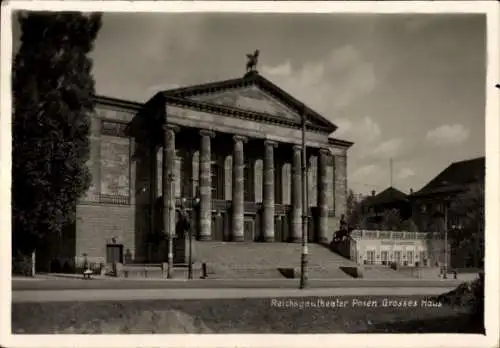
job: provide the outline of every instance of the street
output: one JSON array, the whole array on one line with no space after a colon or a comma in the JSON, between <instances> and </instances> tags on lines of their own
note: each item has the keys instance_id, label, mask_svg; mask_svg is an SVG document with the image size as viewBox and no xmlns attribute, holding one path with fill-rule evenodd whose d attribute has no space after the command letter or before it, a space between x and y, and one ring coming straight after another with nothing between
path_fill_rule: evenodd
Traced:
<instances>
[{"instance_id":1,"label":"street","mask_svg":"<svg viewBox=\"0 0 500 348\"><path fill-rule=\"evenodd\" d=\"M298 290L300 289L233 289L184 289L180 291L176 289L123 289L115 290L95 289L91 291L87 289L73 290L17 290L12 292L12 303L64 302L99 301L122 301L145 300L164 300L219 299L271 298L302 297L360 296L412 296L417 295L434 296L453 289L441 287L398 288L388 287L377 287L353 288L345 287L343 288L323 288Z\"/></svg>"},{"instance_id":2,"label":"street","mask_svg":"<svg viewBox=\"0 0 500 348\"><path fill-rule=\"evenodd\" d=\"M298 289L299 279L195 279L191 280L179 279L172 280L122 279L94 279L88 280L63 278L57 279L53 278L17 279L13 278L12 283L12 290L51 290L118 289L230 289ZM329 288L333 289L342 288L400 288L453 288L459 285L461 281L452 279L446 280L396 279L392 280L382 279L310 279L308 287L313 289L318 288Z\"/></svg>"}]
</instances>

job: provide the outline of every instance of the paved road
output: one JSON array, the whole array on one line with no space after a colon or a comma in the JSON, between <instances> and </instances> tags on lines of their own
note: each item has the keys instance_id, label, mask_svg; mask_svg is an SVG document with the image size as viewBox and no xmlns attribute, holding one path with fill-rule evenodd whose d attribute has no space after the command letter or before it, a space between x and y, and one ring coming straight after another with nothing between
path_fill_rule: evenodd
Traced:
<instances>
[{"instance_id":1,"label":"paved road","mask_svg":"<svg viewBox=\"0 0 500 348\"><path fill-rule=\"evenodd\" d=\"M217 279L170 280L94 279L90 280L76 279L49 279L13 279L12 284L12 290L52 290L117 289L294 289L298 288L299 280L291 279L251 279L247 280L235 279L215 280ZM404 279L386 280L350 279L316 280L310 279L309 288L378 288L454 288L461 282L456 280L408 280Z\"/></svg>"},{"instance_id":2,"label":"paved road","mask_svg":"<svg viewBox=\"0 0 500 348\"><path fill-rule=\"evenodd\" d=\"M180 291L176 289L129 289L111 290L97 289L90 291L86 289L74 290L25 290L12 292L12 299L13 303L38 302L64 302L87 301L119 301L142 300L163 300L174 299L178 300L195 299L227 299L250 298L274 298L297 297L328 297L351 296L409 296L414 295L435 296L452 289L449 288L389 288L385 287L369 288L351 288L347 288L325 289L327 288L301 290L297 289L184 289Z\"/></svg>"}]
</instances>

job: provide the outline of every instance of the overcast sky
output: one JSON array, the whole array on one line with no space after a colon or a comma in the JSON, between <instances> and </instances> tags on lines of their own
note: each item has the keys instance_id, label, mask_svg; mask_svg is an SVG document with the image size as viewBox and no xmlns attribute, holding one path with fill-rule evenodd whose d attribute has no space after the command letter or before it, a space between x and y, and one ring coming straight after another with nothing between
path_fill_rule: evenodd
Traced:
<instances>
[{"instance_id":1,"label":"overcast sky","mask_svg":"<svg viewBox=\"0 0 500 348\"><path fill-rule=\"evenodd\" d=\"M404 191L420 188L452 162L484 155L485 93L485 17L481 15L439 15L433 14L401 15L249 14L104 14L102 27L93 54L97 94L144 102L158 90L243 76L246 60L245 55L258 47L261 51L259 66L260 73L339 126L335 137L355 142L349 153L348 164L348 185L358 193L383 190L390 185L389 159L393 158L393 186Z\"/></svg>"}]
</instances>

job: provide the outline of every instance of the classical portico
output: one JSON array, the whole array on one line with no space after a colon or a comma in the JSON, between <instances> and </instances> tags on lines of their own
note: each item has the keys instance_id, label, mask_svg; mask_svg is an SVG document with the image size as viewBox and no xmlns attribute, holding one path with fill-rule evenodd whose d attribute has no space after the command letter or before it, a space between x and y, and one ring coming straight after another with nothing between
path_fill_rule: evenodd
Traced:
<instances>
[{"instance_id":1,"label":"classical portico","mask_svg":"<svg viewBox=\"0 0 500 348\"><path fill-rule=\"evenodd\" d=\"M301 149L301 121L303 116L307 119L306 138L310 198L309 207L309 241L324 243L331 237L333 225L328 220L337 220L344 212L346 183L345 172L347 150L353 143L331 138L336 126L255 72L251 72L242 78L161 92L148 101L128 126L138 148L142 148L141 154L150 154L150 166L158 170L149 170L149 181L151 188L150 205L158 208L150 211L163 219L151 218L150 234L162 231L175 231L175 210L182 198L193 217L197 239L202 241L213 240L239 242L261 241L266 242L299 242L302 230Z\"/></svg>"}]
</instances>

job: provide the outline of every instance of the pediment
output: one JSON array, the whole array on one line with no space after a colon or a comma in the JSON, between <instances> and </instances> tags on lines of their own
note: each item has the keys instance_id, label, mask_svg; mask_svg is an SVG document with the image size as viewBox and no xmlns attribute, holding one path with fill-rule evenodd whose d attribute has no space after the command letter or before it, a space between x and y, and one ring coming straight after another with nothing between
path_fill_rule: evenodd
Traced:
<instances>
[{"instance_id":1,"label":"pediment","mask_svg":"<svg viewBox=\"0 0 500 348\"><path fill-rule=\"evenodd\" d=\"M192 86L178 88L161 92L164 98L179 98L196 103L202 103L206 106L211 106L230 109L242 112L252 112L270 116L275 119L281 119L300 127L301 119L301 115L304 111L309 121L309 125L328 133L333 132L338 128L324 117L314 111L270 81L260 75L256 72L250 72L242 78L233 79Z\"/></svg>"},{"instance_id":2,"label":"pediment","mask_svg":"<svg viewBox=\"0 0 500 348\"><path fill-rule=\"evenodd\" d=\"M191 96L187 99L223 106L235 108L246 111L256 112L270 115L276 117L283 118L287 120L300 122L300 116L297 112L286 106L268 93L262 90L258 86L252 85L237 88L200 95Z\"/></svg>"}]
</instances>

